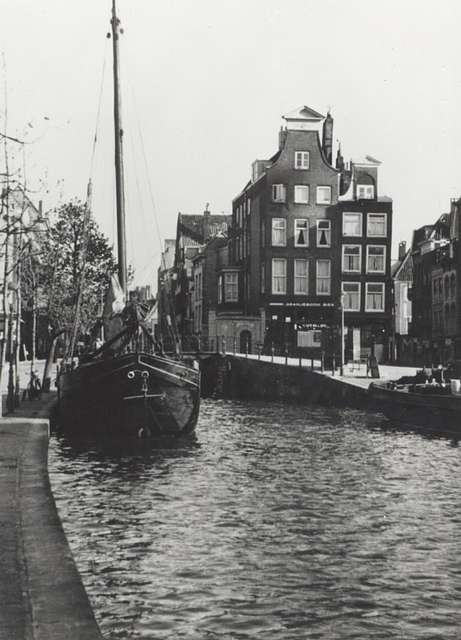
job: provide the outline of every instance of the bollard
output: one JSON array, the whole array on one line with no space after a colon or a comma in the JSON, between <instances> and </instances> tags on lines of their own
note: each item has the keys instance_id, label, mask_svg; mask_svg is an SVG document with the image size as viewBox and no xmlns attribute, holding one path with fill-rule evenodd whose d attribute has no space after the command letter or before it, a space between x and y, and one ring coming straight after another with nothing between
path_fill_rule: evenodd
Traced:
<instances>
[{"instance_id":1,"label":"bollard","mask_svg":"<svg viewBox=\"0 0 461 640\"><path fill-rule=\"evenodd\" d=\"M300 354L299 359L299 367L302 368L302 358Z\"/></svg>"},{"instance_id":2,"label":"bollard","mask_svg":"<svg viewBox=\"0 0 461 640\"><path fill-rule=\"evenodd\" d=\"M274 360L274 346L272 342L271 347L271 361L273 364Z\"/></svg>"},{"instance_id":3,"label":"bollard","mask_svg":"<svg viewBox=\"0 0 461 640\"><path fill-rule=\"evenodd\" d=\"M333 354L332 359L332 376L335 376L336 363L335 358L335 354Z\"/></svg>"},{"instance_id":4,"label":"bollard","mask_svg":"<svg viewBox=\"0 0 461 640\"><path fill-rule=\"evenodd\" d=\"M314 370L314 360L315 359L311 358L311 370Z\"/></svg>"},{"instance_id":5,"label":"bollard","mask_svg":"<svg viewBox=\"0 0 461 640\"><path fill-rule=\"evenodd\" d=\"M321 373L324 373L324 353L322 350L321 355Z\"/></svg>"},{"instance_id":6,"label":"bollard","mask_svg":"<svg viewBox=\"0 0 461 640\"><path fill-rule=\"evenodd\" d=\"M233 342L233 353L235 356L236 352L236 338L234 335Z\"/></svg>"},{"instance_id":7,"label":"bollard","mask_svg":"<svg viewBox=\"0 0 461 640\"><path fill-rule=\"evenodd\" d=\"M285 351L285 366L289 365L288 364L288 353L286 349Z\"/></svg>"}]
</instances>

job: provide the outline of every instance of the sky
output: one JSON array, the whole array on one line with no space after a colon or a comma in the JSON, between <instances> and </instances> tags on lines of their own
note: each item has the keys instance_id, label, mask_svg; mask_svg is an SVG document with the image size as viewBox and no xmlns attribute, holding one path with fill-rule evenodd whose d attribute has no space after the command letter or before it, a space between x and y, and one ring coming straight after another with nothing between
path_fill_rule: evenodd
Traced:
<instances>
[{"instance_id":1,"label":"sky","mask_svg":"<svg viewBox=\"0 0 461 640\"><path fill-rule=\"evenodd\" d=\"M460 1L372 0L283 0L116 0L124 33L120 41L128 231L128 260L136 269L135 284L154 284L163 240L175 236L177 213L201 213L208 202L213 213L231 213L232 201L249 179L252 160L271 156L277 149L281 116L304 104L324 114L330 109L334 119L334 139L340 140L345 159L370 155L380 160L379 192L394 199L394 254L399 240L410 241L413 228L432 222L449 208L450 198L461 196L461 44L459 36ZM90 176L93 184L93 213L103 231L112 241L115 235L112 109L111 42L105 37L110 28L111 0L0 0L0 78L1 130L26 141L25 145L10 144L11 163L21 172L33 201L43 200L44 210L51 210L73 198L84 199ZM97 123L97 141L92 161L93 142Z\"/></svg>"}]
</instances>

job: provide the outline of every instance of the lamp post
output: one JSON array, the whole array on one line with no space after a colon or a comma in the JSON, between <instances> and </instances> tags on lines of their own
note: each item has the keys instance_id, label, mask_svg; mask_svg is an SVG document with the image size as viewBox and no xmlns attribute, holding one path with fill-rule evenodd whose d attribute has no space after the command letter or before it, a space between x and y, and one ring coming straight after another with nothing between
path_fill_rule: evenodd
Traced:
<instances>
[{"instance_id":1,"label":"lamp post","mask_svg":"<svg viewBox=\"0 0 461 640\"><path fill-rule=\"evenodd\" d=\"M340 355L340 372L341 378L344 374L344 365L345 361L344 346L344 335L345 331L344 322L344 293L341 293L340 299L341 319L340 343L341 354Z\"/></svg>"}]
</instances>

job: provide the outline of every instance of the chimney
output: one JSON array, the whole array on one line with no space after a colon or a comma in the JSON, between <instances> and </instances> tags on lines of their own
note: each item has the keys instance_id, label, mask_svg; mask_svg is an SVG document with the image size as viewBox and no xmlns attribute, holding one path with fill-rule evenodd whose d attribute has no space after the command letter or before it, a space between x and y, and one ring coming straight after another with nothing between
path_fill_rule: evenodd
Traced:
<instances>
[{"instance_id":1,"label":"chimney","mask_svg":"<svg viewBox=\"0 0 461 640\"><path fill-rule=\"evenodd\" d=\"M204 242L207 242L209 238L210 234L210 227L209 220L210 214L209 207L209 203L206 203L205 209L203 213L204 218L203 223L203 236Z\"/></svg>"},{"instance_id":2,"label":"chimney","mask_svg":"<svg viewBox=\"0 0 461 640\"><path fill-rule=\"evenodd\" d=\"M336 160L336 169L341 170L339 171L343 172L345 168L345 164L344 159L341 152L341 145L339 141L338 142L338 146Z\"/></svg>"},{"instance_id":3,"label":"chimney","mask_svg":"<svg viewBox=\"0 0 461 640\"><path fill-rule=\"evenodd\" d=\"M405 257L407 252L406 247L406 241L401 241L398 246L398 258L401 263Z\"/></svg>"},{"instance_id":4,"label":"chimney","mask_svg":"<svg viewBox=\"0 0 461 640\"><path fill-rule=\"evenodd\" d=\"M287 136L287 131L286 127L285 129L281 126L279 133L279 150L282 150L285 145Z\"/></svg>"},{"instance_id":5,"label":"chimney","mask_svg":"<svg viewBox=\"0 0 461 640\"><path fill-rule=\"evenodd\" d=\"M333 119L329 111L328 112L323 124L322 137L322 148L327 161L331 166L332 162L333 136Z\"/></svg>"}]
</instances>

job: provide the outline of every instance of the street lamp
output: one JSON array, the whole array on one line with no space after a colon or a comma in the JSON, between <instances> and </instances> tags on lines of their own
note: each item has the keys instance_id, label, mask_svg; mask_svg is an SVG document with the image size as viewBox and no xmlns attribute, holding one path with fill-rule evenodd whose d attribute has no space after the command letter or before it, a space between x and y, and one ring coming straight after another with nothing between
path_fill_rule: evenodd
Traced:
<instances>
[{"instance_id":1,"label":"street lamp","mask_svg":"<svg viewBox=\"0 0 461 640\"><path fill-rule=\"evenodd\" d=\"M344 365L345 361L344 346L344 335L345 331L344 322L344 293L341 293L340 298L341 319L340 344L341 351L340 358L340 376L343 377L344 375Z\"/></svg>"}]
</instances>

